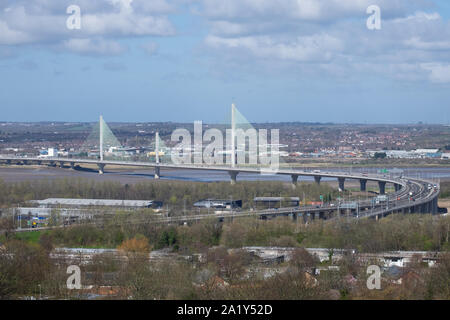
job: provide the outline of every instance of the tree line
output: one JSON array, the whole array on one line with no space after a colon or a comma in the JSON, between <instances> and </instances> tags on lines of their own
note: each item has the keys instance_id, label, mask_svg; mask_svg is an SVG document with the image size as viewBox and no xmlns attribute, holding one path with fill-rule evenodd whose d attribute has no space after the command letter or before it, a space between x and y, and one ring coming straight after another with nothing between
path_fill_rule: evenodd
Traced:
<instances>
[{"instance_id":1,"label":"tree line","mask_svg":"<svg viewBox=\"0 0 450 320\"><path fill-rule=\"evenodd\" d=\"M220 245L229 248L239 248L245 246L310 247L355 249L361 252L373 252L403 250L408 251L450 251L450 217L416 214L405 215L401 214L391 215L378 221L369 219L328 221L317 220L306 223L282 217L271 220L261 220L255 217L241 218L221 223L214 218L184 225L167 225L151 223L151 216L147 221L137 214L133 217L129 215L119 215L101 225L79 225L40 232L40 236L30 241L35 242L44 235L50 237L55 246L66 247L96 247L115 248L124 241L141 235L147 239L153 249L170 248L179 252L197 252L210 247ZM21 239L25 234L8 233L0 236L0 243L9 239ZM6 225L11 223L10 219L0 219Z\"/></svg>"},{"instance_id":2,"label":"tree line","mask_svg":"<svg viewBox=\"0 0 450 320\"><path fill-rule=\"evenodd\" d=\"M139 200L154 200L163 201L172 208L181 208L192 205L196 201L207 198L243 200L244 209L254 206L253 200L255 196L297 197L301 199L318 201L321 194L327 199L338 197L338 191L326 184L318 185L314 183L300 183L294 191L287 182L259 181L252 182L242 181L233 186L228 182L195 182L155 180L141 182L134 184L124 184L113 181L99 181L83 178L66 178L51 180L37 180L6 183L0 179L0 207L5 207L22 204L27 201L52 197L69 198L118 199Z\"/></svg>"}]
</instances>

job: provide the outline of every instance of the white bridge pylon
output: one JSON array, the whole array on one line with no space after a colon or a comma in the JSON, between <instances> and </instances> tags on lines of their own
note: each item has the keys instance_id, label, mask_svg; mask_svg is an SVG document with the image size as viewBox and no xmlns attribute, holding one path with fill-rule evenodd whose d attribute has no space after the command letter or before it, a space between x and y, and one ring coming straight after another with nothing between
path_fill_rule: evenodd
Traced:
<instances>
[{"instance_id":1,"label":"white bridge pylon","mask_svg":"<svg viewBox=\"0 0 450 320\"><path fill-rule=\"evenodd\" d=\"M80 148L82 152L86 153L88 157L93 154L96 155L98 151L98 158L101 162L105 160L105 153L107 154L113 148L118 149L122 148L120 143L104 120L101 114L98 122L94 124L91 132L84 142ZM104 165L99 164L99 173L103 173L103 169Z\"/></svg>"},{"instance_id":2,"label":"white bridge pylon","mask_svg":"<svg viewBox=\"0 0 450 320\"><path fill-rule=\"evenodd\" d=\"M246 167L252 167L260 170L260 174L271 175L276 174L279 168L279 154L278 130L271 129L271 133L270 138L272 143L268 142L267 129L256 130L251 124L238 110L234 102L231 105L231 122L226 121L231 124L231 132L226 133L227 139L227 143L215 151L226 155L226 163L224 167L232 169L229 172L232 184L236 182L236 177L239 172L238 165L242 164ZM94 125L93 130L86 140L81 149L87 152L88 157L97 154L100 161L98 164L100 174L102 174L105 165L104 160L123 160L123 152L126 152L105 121L101 114L98 123ZM152 162L156 163L155 170L155 179L160 177L159 171L162 164L161 153L164 160L168 150L164 142L160 137L158 132L156 132L153 148L155 158ZM276 131L276 141L274 144L274 136L273 131ZM277 165L272 166L273 162ZM201 152L203 156L203 149Z\"/></svg>"},{"instance_id":3,"label":"white bridge pylon","mask_svg":"<svg viewBox=\"0 0 450 320\"><path fill-rule=\"evenodd\" d=\"M279 149L288 146L279 144L279 129L256 129L236 107L234 101L231 105L231 117L230 122L225 122L231 123L230 142L227 140L224 153L228 155L227 162L233 170L242 164L245 167L252 167L260 170L260 174L267 175L272 175L276 174L280 167L281 162L284 169L291 169L280 157L281 153ZM230 174L233 184L235 181L235 175ZM269 139L268 131L270 131L270 143Z\"/></svg>"}]
</instances>

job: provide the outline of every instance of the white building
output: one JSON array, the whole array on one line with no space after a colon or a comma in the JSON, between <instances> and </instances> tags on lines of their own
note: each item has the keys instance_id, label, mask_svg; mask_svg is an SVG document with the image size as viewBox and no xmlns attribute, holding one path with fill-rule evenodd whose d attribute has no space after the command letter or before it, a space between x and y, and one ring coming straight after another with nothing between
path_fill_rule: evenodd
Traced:
<instances>
[{"instance_id":1,"label":"white building","mask_svg":"<svg viewBox=\"0 0 450 320\"><path fill-rule=\"evenodd\" d=\"M416 148L415 153L423 154L427 154L438 153L439 151L439 149L417 149Z\"/></svg>"},{"instance_id":2,"label":"white building","mask_svg":"<svg viewBox=\"0 0 450 320\"><path fill-rule=\"evenodd\" d=\"M56 157L58 154L58 150L55 148L48 148L47 156L50 157Z\"/></svg>"},{"instance_id":3,"label":"white building","mask_svg":"<svg viewBox=\"0 0 450 320\"><path fill-rule=\"evenodd\" d=\"M401 159L409 159L422 158L431 157L434 155L438 155L439 151L439 149L417 149L415 150L410 151L404 150L389 150L373 151L369 151L365 152L371 157L375 157L373 156L377 153L386 153L386 157L388 158Z\"/></svg>"}]
</instances>

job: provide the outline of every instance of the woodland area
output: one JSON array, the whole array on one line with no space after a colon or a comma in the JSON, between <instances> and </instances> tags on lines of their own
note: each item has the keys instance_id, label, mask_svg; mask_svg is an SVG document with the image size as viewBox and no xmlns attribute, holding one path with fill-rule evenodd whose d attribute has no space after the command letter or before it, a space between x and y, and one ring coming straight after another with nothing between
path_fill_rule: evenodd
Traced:
<instances>
[{"instance_id":1,"label":"woodland area","mask_svg":"<svg viewBox=\"0 0 450 320\"><path fill-rule=\"evenodd\" d=\"M316 220L305 223L287 218L268 220L249 218L226 220L222 223L212 219L186 225L160 225L151 223L151 212L144 210L130 213L119 212L102 225L78 225L50 230L22 233L12 233L12 219L0 218L0 229L6 231L0 237L0 298L6 299L42 295L50 299L85 299L81 292L68 291L65 284L67 263L53 259L51 254L57 247L111 248L120 250L128 257L126 262L119 262L106 254L98 256L91 263L82 267L84 281L99 287L107 285L116 289L110 298L157 299L450 299L450 217L414 214L394 214L378 221L367 219L330 221ZM300 196L304 191L311 198L334 191L327 185L303 184L295 191L282 183L239 183L232 189L228 183L190 184L190 188L182 182L145 183L129 186L112 183L94 183L82 179L8 184L0 183L0 200L3 208L33 198L60 197L151 199L162 199L181 209L186 196L194 200L209 197L218 197L229 192L234 197L249 201L257 194L279 196L280 191L287 196ZM315 268L329 265L315 259L303 248L329 248L354 249L358 252L411 251L440 251L443 259L434 267L429 267L417 260L403 269L414 275L412 280L399 285L385 279L381 290L369 291L366 287L366 266L350 256L339 262L337 271L323 271L318 275L312 275ZM272 246L297 248L292 260L270 267L274 270L283 270L268 277L262 276L260 269L268 268L242 249L245 246ZM206 257L203 261L179 259L168 261L148 263L148 253L162 249L180 256L201 254ZM443 184L443 193L448 192L449 184ZM131 223L134 219L140 223Z\"/></svg>"},{"instance_id":2,"label":"woodland area","mask_svg":"<svg viewBox=\"0 0 450 320\"><path fill-rule=\"evenodd\" d=\"M106 287L115 289L111 299L254 299L450 299L450 258L448 236L450 222L449 218L437 220L430 216L413 215L408 217L389 217L378 222L372 221L359 224L341 223L336 226L315 223L297 228L293 224L282 219L270 221L242 221L217 226L211 221L187 226L157 229L135 230L145 233L133 234L130 229L122 237L112 240L127 258L125 262L117 260L107 253L96 256L90 264L82 266L83 282L98 288ZM67 290L65 285L67 277L66 268L69 262L57 260L51 257L52 248L62 242L97 241L99 236L109 237L91 228L74 227L67 230L41 233L38 238L30 239L11 236L3 240L0 258L0 298L15 298L42 295L49 299L85 299L83 292ZM414 276L400 284L392 282L388 277L384 277L381 290L369 291L366 286L367 274L367 264L355 259L353 255L346 256L335 265L338 269L325 271L313 276L315 268L330 265L327 261L321 263L302 248L321 243L334 247L357 247L361 250L442 249L440 262L434 267L425 266L419 259L411 261L403 271ZM240 245L265 245L293 246L297 247L291 260L270 267L239 247ZM201 260L174 259L170 261L149 262L148 257L150 251L163 246L174 252L186 254L188 250L202 254L205 258ZM269 276L264 276L263 270L276 270Z\"/></svg>"}]
</instances>

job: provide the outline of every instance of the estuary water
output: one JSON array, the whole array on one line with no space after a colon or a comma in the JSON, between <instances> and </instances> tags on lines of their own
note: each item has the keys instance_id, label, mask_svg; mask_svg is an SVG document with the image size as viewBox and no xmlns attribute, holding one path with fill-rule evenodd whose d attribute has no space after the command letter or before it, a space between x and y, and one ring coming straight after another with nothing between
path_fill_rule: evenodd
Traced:
<instances>
[{"instance_id":1,"label":"estuary water","mask_svg":"<svg viewBox=\"0 0 450 320\"><path fill-rule=\"evenodd\" d=\"M6 182L15 182L46 179L74 178L79 177L92 179L102 181L114 180L123 183L135 183L154 178L154 173L152 169L109 169L106 165L104 175L99 175L95 170L72 170L68 168L50 167L29 167L25 166L19 167L6 167L0 166L0 179ZM200 182L229 181L230 178L227 172L220 172L197 170L189 170L161 169L161 180L174 180ZM393 174L398 175L401 169L405 176L429 179L437 181L440 180L450 180L450 166L448 167L425 167L397 168L394 170L387 168L388 174ZM290 181L290 176L280 175L268 175L240 173L237 177L237 181ZM380 168L331 168L320 169L322 173L329 172L376 173ZM313 177L299 177L299 181L314 181ZM323 178L322 181L334 181L337 179L331 179ZM317 168L300 168L311 171Z\"/></svg>"}]
</instances>

